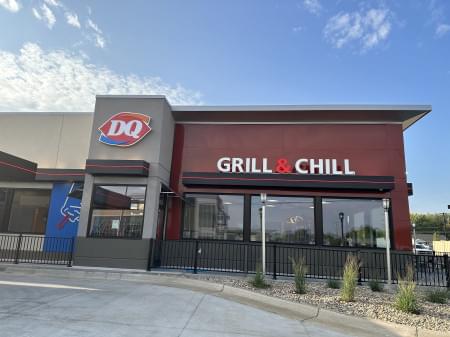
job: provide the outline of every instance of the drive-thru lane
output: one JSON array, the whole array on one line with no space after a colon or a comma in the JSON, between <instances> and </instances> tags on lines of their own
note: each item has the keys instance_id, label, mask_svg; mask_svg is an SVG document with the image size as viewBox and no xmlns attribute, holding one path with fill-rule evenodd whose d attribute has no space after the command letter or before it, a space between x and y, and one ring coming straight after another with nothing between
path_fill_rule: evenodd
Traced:
<instances>
[{"instance_id":1,"label":"drive-thru lane","mask_svg":"<svg viewBox=\"0 0 450 337\"><path fill-rule=\"evenodd\" d=\"M239 299L238 295L224 296L219 286L203 290L195 285L196 281L173 278L155 277L155 282L114 279L60 277L38 274L20 274L0 272L0 316L2 337L93 336L223 336L320 336L333 337L354 335L359 336L362 332L355 330L339 331L320 322L306 319L299 314L298 318L278 312L269 305L265 309L264 304L252 305L251 301L239 303L231 299ZM373 336L386 335L379 330Z\"/></svg>"}]
</instances>

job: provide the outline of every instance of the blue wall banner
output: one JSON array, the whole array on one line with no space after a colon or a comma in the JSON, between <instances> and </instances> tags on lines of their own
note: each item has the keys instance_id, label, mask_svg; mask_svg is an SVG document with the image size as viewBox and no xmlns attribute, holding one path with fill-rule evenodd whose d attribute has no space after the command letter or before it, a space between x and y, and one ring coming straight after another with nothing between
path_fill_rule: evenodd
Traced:
<instances>
[{"instance_id":1,"label":"blue wall banner","mask_svg":"<svg viewBox=\"0 0 450 337\"><path fill-rule=\"evenodd\" d=\"M81 200L68 195L72 192L83 189L83 183L55 183L52 190L48 218L45 236L44 251L67 251L73 248L68 244L69 240L59 240L55 238L71 238L76 237L78 227L81 205Z\"/></svg>"}]
</instances>

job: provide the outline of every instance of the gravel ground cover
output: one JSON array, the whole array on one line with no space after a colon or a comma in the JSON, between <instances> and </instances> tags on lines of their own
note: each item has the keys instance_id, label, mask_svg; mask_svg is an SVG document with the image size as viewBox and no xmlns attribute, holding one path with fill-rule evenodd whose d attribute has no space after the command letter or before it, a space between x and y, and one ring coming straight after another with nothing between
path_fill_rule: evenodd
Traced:
<instances>
[{"instance_id":1,"label":"gravel ground cover","mask_svg":"<svg viewBox=\"0 0 450 337\"><path fill-rule=\"evenodd\" d=\"M438 304L427 302L424 295L425 291L431 290L430 287L418 287L417 289L420 306L420 314L410 314L402 312L394 308L396 287L394 284L391 291L376 292L372 292L366 283L357 287L355 302L345 302L340 300L340 289L332 289L328 288L325 281L319 280L307 280L307 294L297 294L292 279L284 280L267 280L272 286L266 289L258 289L253 287L250 283L251 278L201 274L200 275L184 274L185 277L198 279L223 284L234 287L241 288L290 301L314 305L318 305L323 308L349 315L363 317L373 318L391 322L401 324L437 331L445 331L450 333L450 304Z\"/></svg>"}]
</instances>

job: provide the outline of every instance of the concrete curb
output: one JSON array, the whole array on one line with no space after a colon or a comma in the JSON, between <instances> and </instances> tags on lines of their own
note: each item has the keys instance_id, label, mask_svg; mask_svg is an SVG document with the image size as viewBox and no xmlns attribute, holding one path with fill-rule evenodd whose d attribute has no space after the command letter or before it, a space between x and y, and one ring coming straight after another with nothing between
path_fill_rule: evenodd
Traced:
<instances>
[{"instance_id":1,"label":"concrete curb","mask_svg":"<svg viewBox=\"0 0 450 337\"><path fill-rule=\"evenodd\" d=\"M104 268L84 268L76 267L70 268L57 266L11 265L2 265L0 269L0 274L29 275L52 277L83 279L121 280L135 282L144 282L157 285L188 289L231 300L292 319L299 320L308 325L325 325L329 328L338 332L346 334L350 332L356 336L367 337L376 336L409 337L450 337L450 332L440 332L416 328L375 319L350 316L306 304L292 302L242 289L211 282L190 278L183 277L184 273L180 272L151 272L131 270L123 270Z\"/></svg>"}]
</instances>

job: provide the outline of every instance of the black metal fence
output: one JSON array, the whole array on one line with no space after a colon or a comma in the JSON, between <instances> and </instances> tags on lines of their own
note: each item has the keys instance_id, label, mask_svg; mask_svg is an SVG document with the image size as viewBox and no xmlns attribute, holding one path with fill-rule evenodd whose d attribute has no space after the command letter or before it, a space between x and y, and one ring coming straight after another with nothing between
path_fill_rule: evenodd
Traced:
<instances>
[{"instance_id":1,"label":"black metal fence","mask_svg":"<svg viewBox=\"0 0 450 337\"><path fill-rule=\"evenodd\" d=\"M48 237L34 235L16 234L0 234L0 262L21 263L49 264L64 265L71 266L72 262L73 249L74 245L74 238Z\"/></svg>"},{"instance_id":2,"label":"black metal fence","mask_svg":"<svg viewBox=\"0 0 450 337\"><path fill-rule=\"evenodd\" d=\"M254 273L257 265L261 260L261 243L256 243L202 240L168 240L166 241L153 241L153 247L149 265L150 268L161 268L189 270L195 273L199 271L209 271L243 273ZM377 249L357 249L348 247L338 248L317 247L270 243L266 245L266 272L271 274L273 278L293 275L291 258L302 259L309 269L306 277L324 279L341 279L346 259L349 254L357 255L360 262L360 282L376 279L382 281L387 280L386 256L385 251ZM424 286L435 286L450 287L450 266L448 256L416 255L407 252L391 251L391 257L392 273L391 277L394 282L398 282L398 276L405 276L408 265L412 267L418 284Z\"/></svg>"}]
</instances>

